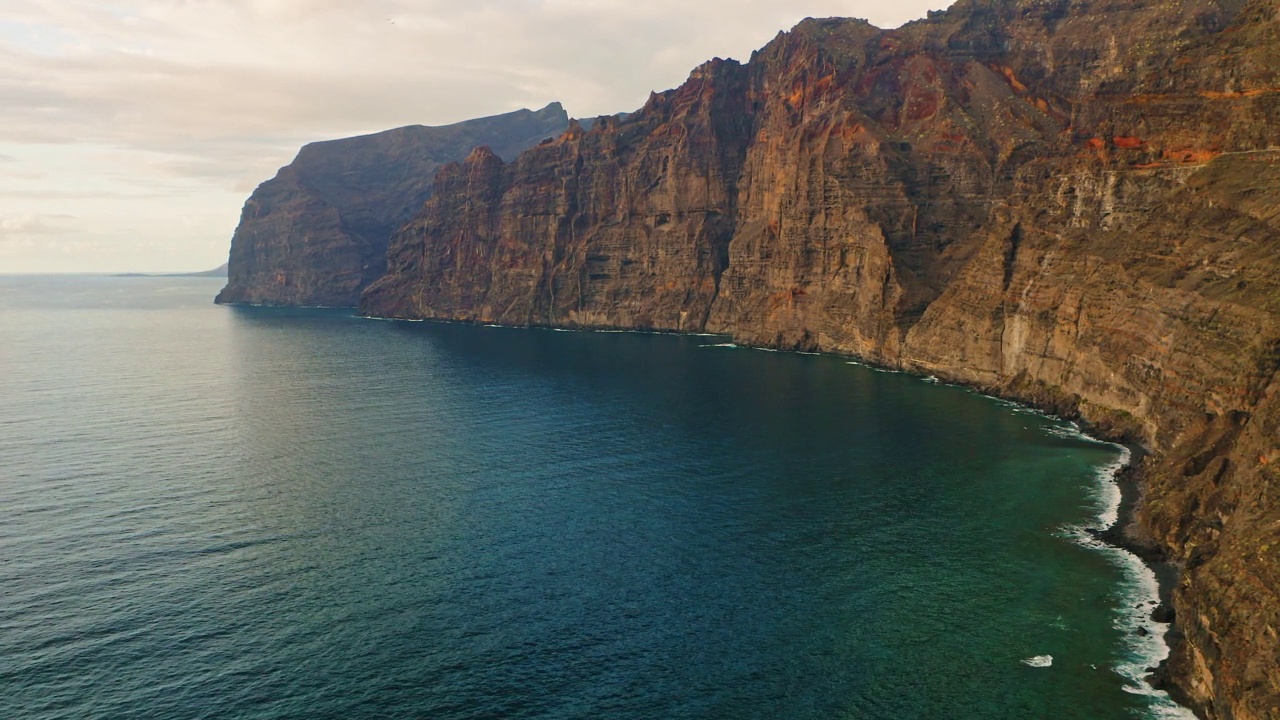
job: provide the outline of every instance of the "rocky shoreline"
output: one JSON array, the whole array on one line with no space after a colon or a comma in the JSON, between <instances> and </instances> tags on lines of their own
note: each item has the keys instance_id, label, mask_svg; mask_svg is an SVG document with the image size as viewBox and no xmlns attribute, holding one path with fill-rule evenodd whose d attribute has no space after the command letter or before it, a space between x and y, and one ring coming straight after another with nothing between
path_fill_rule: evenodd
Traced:
<instances>
[{"instance_id":1,"label":"rocky shoreline","mask_svg":"<svg viewBox=\"0 0 1280 720\"><path fill-rule=\"evenodd\" d=\"M1177 652L1177 645L1185 639L1179 629L1173 603L1173 593L1182 569L1169 559L1166 553L1153 538L1145 533L1137 517L1145 491L1142 484L1142 465L1148 454L1141 447L1129 445L1132 461L1116 474L1115 481L1122 492L1118 520L1112 527L1095 535L1100 541L1135 555L1154 572L1158 585L1158 605L1149 612L1153 621L1169 625L1163 639L1172 655ZM1184 693L1170 673L1167 658L1157 666L1150 668L1148 680L1155 689L1166 691L1180 705L1191 707L1193 700Z\"/></svg>"}]
</instances>

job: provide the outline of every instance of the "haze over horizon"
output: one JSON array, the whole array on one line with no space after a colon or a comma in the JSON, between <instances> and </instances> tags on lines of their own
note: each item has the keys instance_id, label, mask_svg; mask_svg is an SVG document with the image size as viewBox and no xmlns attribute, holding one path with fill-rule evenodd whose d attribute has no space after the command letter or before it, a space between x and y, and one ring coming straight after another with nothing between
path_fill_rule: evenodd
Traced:
<instances>
[{"instance_id":1,"label":"haze over horizon","mask_svg":"<svg viewBox=\"0 0 1280 720\"><path fill-rule=\"evenodd\" d=\"M178 4L155 0L124 2L11 0L0 22L0 56L7 69L0 88L0 273L201 271L223 264L245 198L308 142L357 135L407 125L441 125L560 101L575 118L637 109L651 91L678 86L693 68L713 56L746 59L775 35L807 16L857 16L891 28L951 4L932 0L890 3L856 0L650 2L641 4L612 0L483 0L476 2L381 0L356 5L336 0L209 0Z\"/></svg>"}]
</instances>

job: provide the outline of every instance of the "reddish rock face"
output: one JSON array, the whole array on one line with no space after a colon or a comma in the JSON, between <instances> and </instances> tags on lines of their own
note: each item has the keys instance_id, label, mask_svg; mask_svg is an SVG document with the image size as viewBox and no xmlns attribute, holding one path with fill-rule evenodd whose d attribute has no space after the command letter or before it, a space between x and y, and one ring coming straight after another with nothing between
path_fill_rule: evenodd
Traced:
<instances>
[{"instance_id":1,"label":"reddish rock face","mask_svg":"<svg viewBox=\"0 0 1280 720\"><path fill-rule=\"evenodd\" d=\"M643 109L624 122L602 118L589 133L574 123L563 137L531 149L509 165L484 148L473 153L464 164L447 166L437 178L437 195L426 215L405 227L393 243L388 259L388 275L366 293L366 308L382 314L446 317L526 325L617 326L690 331L704 327L727 259L727 249L734 230L732 207L748 137L747 71L736 62L716 61L699 68L681 89L652 97Z\"/></svg>"},{"instance_id":2,"label":"reddish rock face","mask_svg":"<svg viewBox=\"0 0 1280 720\"><path fill-rule=\"evenodd\" d=\"M1149 446L1141 530L1184 571L1175 598L1183 640L1167 670L1184 697L1208 718L1280 718L1280 378L1280 23L1275 0L960 0L951 10L889 32L852 20L808 20L755 54L748 65L714 60L631 116L568 132L507 162L484 150L441 171L435 198L390 244L387 274L366 291L361 308L372 315L544 325L724 332L748 344L845 353L973 384L1082 417L1110 435Z\"/></svg>"},{"instance_id":3,"label":"reddish rock face","mask_svg":"<svg viewBox=\"0 0 1280 720\"><path fill-rule=\"evenodd\" d=\"M385 272L386 248L392 233L419 211L431 192L433 176L443 163L461 159L477 144L489 144L508 157L564 130L569 118L558 103L537 112L523 111L441 127L406 127L372 135L307 145L276 177L262 184L247 201L232 242L227 283L216 302L284 305L355 306L364 288Z\"/></svg>"}]
</instances>

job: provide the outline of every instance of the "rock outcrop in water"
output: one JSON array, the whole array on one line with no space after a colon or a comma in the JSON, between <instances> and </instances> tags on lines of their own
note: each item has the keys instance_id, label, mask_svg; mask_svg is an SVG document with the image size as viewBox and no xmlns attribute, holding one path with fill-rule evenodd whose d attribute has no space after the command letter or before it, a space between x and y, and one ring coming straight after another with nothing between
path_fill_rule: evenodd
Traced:
<instances>
[{"instance_id":1,"label":"rock outcrop in water","mask_svg":"<svg viewBox=\"0 0 1280 720\"><path fill-rule=\"evenodd\" d=\"M462 159L477 145L492 146L499 155L509 158L544 139L562 133L568 125L568 116L558 102L536 112L526 110L439 127L410 126L366 136L309 144L276 177L260 185L246 203L231 245L228 283L216 302L291 305L356 306L365 287L384 273L387 244L393 232L415 215L430 195L435 174L442 164Z\"/></svg>"},{"instance_id":2,"label":"rock outcrop in water","mask_svg":"<svg viewBox=\"0 0 1280 720\"><path fill-rule=\"evenodd\" d=\"M680 89L654 95L638 114L569 131L506 162L485 148L442 170L425 212L396 235L389 249L387 273L364 293L362 311L372 315L590 328L612 327L729 333L742 343L853 354L878 363L965 382L1084 418L1102 431L1149 447L1141 527L1183 572L1174 596L1180 640L1165 673L1183 698L1207 718L1251 720L1280 717L1280 126L1280 8L1275 0L961 0L950 10L888 32L855 20L807 20L742 63L717 60L700 67Z\"/></svg>"}]
</instances>

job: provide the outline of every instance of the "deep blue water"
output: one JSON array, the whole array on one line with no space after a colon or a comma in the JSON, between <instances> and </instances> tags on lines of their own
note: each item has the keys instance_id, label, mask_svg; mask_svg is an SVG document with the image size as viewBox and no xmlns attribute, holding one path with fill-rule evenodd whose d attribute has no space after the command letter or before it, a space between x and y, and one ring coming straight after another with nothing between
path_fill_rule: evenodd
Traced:
<instances>
[{"instance_id":1,"label":"deep blue water","mask_svg":"<svg viewBox=\"0 0 1280 720\"><path fill-rule=\"evenodd\" d=\"M1131 636L1135 605L1147 602L1148 580L1125 555L1073 542L1071 529L1096 523L1113 502L1098 470L1117 460L1119 449L1079 437L1062 423L957 389L852 365L843 360L727 348L717 338L581 333L370 321L339 311L215 307L216 279L0 277L0 718L975 718L1134 718L1172 712L1161 697L1124 690L1160 643ZM1023 662L1052 655L1048 668Z\"/></svg>"}]
</instances>

